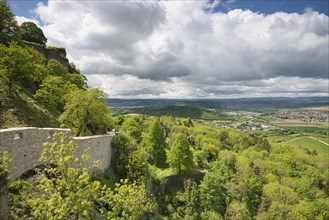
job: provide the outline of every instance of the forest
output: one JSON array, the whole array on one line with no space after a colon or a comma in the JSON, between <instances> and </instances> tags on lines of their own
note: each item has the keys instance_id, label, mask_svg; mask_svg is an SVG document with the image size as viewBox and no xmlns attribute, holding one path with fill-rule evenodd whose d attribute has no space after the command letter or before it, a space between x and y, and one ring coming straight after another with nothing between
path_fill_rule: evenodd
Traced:
<instances>
[{"instance_id":1,"label":"forest","mask_svg":"<svg viewBox=\"0 0 329 220\"><path fill-rule=\"evenodd\" d=\"M0 0L0 127L47 126L70 128L75 136L82 136L104 134L113 129L120 131L120 135L116 137L111 146L117 150L113 164L104 172L92 173L82 165L85 160L89 160L88 151L80 158L75 157L74 152L78 149L78 145L61 133L54 134L54 140L44 144L44 149L40 156L40 161L47 165L35 169L15 180L8 180L11 157L6 152L1 156L0 171L0 185L9 184L9 197L12 219L19 219L214 219L329 219L329 163L326 155L314 150L276 143L258 135L234 129L216 128L194 119L168 116L150 116L138 114L111 116L107 103L107 94L96 88L89 88L84 77L73 63L67 68L57 61L48 58L23 42L31 42L46 48L47 40L39 27L29 21L18 26L14 16L5 0Z\"/></svg>"},{"instance_id":2,"label":"forest","mask_svg":"<svg viewBox=\"0 0 329 220\"><path fill-rule=\"evenodd\" d=\"M57 166L36 170L30 175L13 182L9 188L12 213L15 219L163 219L328 219L328 199L329 189L328 168L329 163L325 155L306 149L269 142L265 139L233 129L219 129L197 123L189 119L134 115L132 116L119 116L113 119L115 128L121 131L121 135L116 137L112 145L117 151L115 160L110 168L104 172L92 175L80 165L83 160L88 159L88 154L81 158L75 158L73 154L77 147L73 142L68 142L59 134L61 140L46 144L40 160Z\"/></svg>"}]
</instances>

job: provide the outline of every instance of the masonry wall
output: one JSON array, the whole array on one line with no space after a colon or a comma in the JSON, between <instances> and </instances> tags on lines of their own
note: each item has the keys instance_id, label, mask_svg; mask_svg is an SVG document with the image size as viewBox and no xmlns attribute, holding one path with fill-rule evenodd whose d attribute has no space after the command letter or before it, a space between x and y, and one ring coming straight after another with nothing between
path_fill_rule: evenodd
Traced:
<instances>
[{"instance_id":1,"label":"masonry wall","mask_svg":"<svg viewBox=\"0 0 329 220\"><path fill-rule=\"evenodd\" d=\"M28 170L32 169L36 166L41 164L38 160L41 154L43 147L43 143L48 142L52 142L52 135L56 132L65 132L68 136L72 134L70 129L47 128L43 128L25 127L27 128L22 128L0 129L0 154L7 150L12 160L10 167L10 178L14 180ZM76 137L72 139L78 144L79 148L75 155L79 157L84 153L87 148L90 148L89 155L90 153L90 160L88 164L84 164L85 167L91 166L94 161L99 160L98 170L103 170L109 167L111 162L111 158L113 157L111 143L115 134L106 134L108 135L103 135L84 137Z\"/></svg>"},{"instance_id":2,"label":"masonry wall","mask_svg":"<svg viewBox=\"0 0 329 220\"><path fill-rule=\"evenodd\" d=\"M29 42L25 41L24 40L24 44L35 49L36 50L40 53L44 55L48 60L51 59L53 59L59 62L71 72L71 67L69 63L69 61L66 57L66 52L65 50L63 51L56 50L56 48L47 48L44 46Z\"/></svg>"}]
</instances>

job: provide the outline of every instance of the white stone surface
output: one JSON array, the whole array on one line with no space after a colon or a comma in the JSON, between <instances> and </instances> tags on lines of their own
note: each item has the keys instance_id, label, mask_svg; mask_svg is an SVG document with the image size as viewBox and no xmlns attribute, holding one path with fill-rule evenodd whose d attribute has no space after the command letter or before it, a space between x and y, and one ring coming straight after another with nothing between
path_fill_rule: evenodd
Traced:
<instances>
[{"instance_id":1,"label":"white stone surface","mask_svg":"<svg viewBox=\"0 0 329 220\"><path fill-rule=\"evenodd\" d=\"M52 142L52 135L56 132L63 132L71 135L71 129L50 128L44 128L26 127L22 128L0 129L0 155L5 151L8 151L9 155L12 159L10 166L10 176L11 180L14 180L28 170L31 169L40 164L38 160L41 154L43 147L43 143L48 142ZM85 150L89 148L90 160L87 164L83 164L86 167L90 166L95 161L99 161L98 169L103 170L110 167L113 150L111 146L111 143L115 134L111 133L112 134L83 137L74 137L73 140L78 144L79 148L75 156L81 157Z\"/></svg>"}]
</instances>

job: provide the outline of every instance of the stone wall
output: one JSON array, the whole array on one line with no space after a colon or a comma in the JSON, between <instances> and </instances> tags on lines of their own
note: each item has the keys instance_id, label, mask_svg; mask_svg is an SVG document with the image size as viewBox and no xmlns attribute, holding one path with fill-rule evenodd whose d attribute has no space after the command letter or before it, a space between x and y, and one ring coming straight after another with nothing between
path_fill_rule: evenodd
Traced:
<instances>
[{"instance_id":1,"label":"stone wall","mask_svg":"<svg viewBox=\"0 0 329 220\"><path fill-rule=\"evenodd\" d=\"M42 128L26 127L22 128L0 129L0 156L4 151L8 151L9 155L12 159L10 166L10 176L11 180L14 180L27 171L41 164L38 160L41 154L43 146L43 143L52 141L52 135L56 132L63 132L71 136L71 129L47 128ZM98 170L104 170L110 166L113 151L111 145L114 135L116 134L112 134L84 137L74 137L73 140L78 144L79 148L75 155L81 158L81 156L87 148L90 148L89 155L90 153L90 159L89 164L84 164L85 167L91 165L94 161L99 160Z\"/></svg>"},{"instance_id":2,"label":"stone wall","mask_svg":"<svg viewBox=\"0 0 329 220\"><path fill-rule=\"evenodd\" d=\"M66 52L64 48L47 48L44 46L29 42L25 41L24 40L24 44L35 49L36 50L40 53L44 55L48 60L53 59L57 61L67 68L70 73L72 71L69 61L66 57Z\"/></svg>"},{"instance_id":3,"label":"stone wall","mask_svg":"<svg viewBox=\"0 0 329 220\"><path fill-rule=\"evenodd\" d=\"M43 147L43 143L53 141L53 134L59 132L63 132L69 136L72 134L71 129L45 128L26 127L22 128L0 129L0 156L4 151L8 151L9 155L12 159L9 169L10 171L10 181L13 181L27 171L34 168L41 163L38 160L41 154ZM79 147L76 153L76 157L81 157L85 152L86 149L90 149L88 152L90 159L87 163L83 164L84 167L91 167L94 161L99 161L97 169L98 170L102 171L110 166L114 153L111 143L115 134L111 133L112 134L84 137L74 137L73 140ZM5 220L10 219L8 202L7 185L0 185L0 220Z\"/></svg>"}]
</instances>

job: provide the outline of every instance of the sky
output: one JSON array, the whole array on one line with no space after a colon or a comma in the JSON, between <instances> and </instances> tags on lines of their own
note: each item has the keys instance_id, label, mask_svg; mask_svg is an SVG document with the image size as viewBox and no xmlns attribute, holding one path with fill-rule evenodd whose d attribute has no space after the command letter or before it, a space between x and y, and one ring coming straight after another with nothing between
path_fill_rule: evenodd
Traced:
<instances>
[{"instance_id":1,"label":"sky","mask_svg":"<svg viewBox=\"0 0 329 220\"><path fill-rule=\"evenodd\" d=\"M110 98L220 98L265 97L328 96L329 90L329 32L328 1L302 1L283 0L277 1L265 0L261 1L245 0L211 1L150 1L116 1L112 0L76 1L57 0L27 1L7 0L15 15L19 24L25 21L33 21L41 28L48 39L48 45L66 48L68 57L88 79L88 84L93 87L99 87L108 93Z\"/></svg>"}]
</instances>

